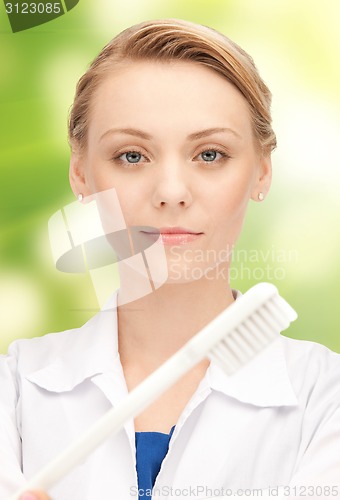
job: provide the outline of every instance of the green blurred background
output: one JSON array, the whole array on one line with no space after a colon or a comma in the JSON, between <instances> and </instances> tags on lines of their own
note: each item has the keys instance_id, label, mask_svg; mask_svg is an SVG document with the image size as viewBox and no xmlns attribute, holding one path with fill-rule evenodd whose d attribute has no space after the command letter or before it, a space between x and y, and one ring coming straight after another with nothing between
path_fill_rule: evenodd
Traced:
<instances>
[{"instance_id":1,"label":"green blurred background","mask_svg":"<svg viewBox=\"0 0 340 500\"><path fill-rule=\"evenodd\" d=\"M66 124L76 83L90 61L110 38L126 27L146 19L165 17L183 18L216 28L231 37L253 56L263 77L273 92L273 118L279 146L273 157L273 183L270 195L262 204L250 202L249 213L235 255L232 285L244 292L257 281L272 281L298 312L300 317L285 334L292 337L320 342L339 352L340 298L339 230L340 132L340 2L329 0L318 2L281 0L80 0L79 4L67 14L47 24L15 34L11 32L4 5L0 4L0 115L1 119L0 152L1 191L0 290L0 352L5 352L13 339L40 335L81 325L99 309L89 275L62 274L54 269L48 242L47 221L54 212L75 199L68 185L69 153Z\"/></svg>"}]
</instances>

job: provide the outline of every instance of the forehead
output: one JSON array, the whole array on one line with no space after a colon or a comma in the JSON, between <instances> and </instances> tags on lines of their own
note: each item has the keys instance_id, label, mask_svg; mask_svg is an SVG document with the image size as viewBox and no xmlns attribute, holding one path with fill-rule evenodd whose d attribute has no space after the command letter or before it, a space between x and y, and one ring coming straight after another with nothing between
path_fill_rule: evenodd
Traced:
<instances>
[{"instance_id":1,"label":"forehead","mask_svg":"<svg viewBox=\"0 0 340 500\"><path fill-rule=\"evenodd\" d=\"M106 75L98 87L92 99L89 124L89 135L95 136L112 127L136 127L158 133L178 134L217 126L233 128L245 138L250 138L252 134L251 116L247 102L238 90L225 78L213 70L199 63L187 61L160 62L156 61L134 61L120 65Z\"/></svg>"}]
</instances>

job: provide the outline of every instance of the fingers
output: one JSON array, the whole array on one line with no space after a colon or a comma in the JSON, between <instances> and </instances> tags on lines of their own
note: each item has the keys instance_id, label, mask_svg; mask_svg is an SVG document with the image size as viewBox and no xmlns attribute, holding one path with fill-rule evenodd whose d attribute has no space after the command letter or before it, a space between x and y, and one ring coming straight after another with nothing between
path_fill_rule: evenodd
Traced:
<instances>
[{"instance_id":1,"label":"fingers","mask_svg":"<svg viewBox=\"0 0 340 500\"><path fill-rule=\"evenodd\" d=\"M21 495L19 500L51 500L51 499L44 491L40 491L36 490L35 491L25 492L22 496Z\"/></svg>"}]
</instances>

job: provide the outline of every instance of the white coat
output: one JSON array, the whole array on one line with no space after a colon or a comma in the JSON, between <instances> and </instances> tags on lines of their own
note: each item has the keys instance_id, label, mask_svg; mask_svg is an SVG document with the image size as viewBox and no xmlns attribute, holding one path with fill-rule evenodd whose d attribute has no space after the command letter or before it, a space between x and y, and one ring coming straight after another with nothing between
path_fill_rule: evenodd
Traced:
<instances>
[{"instance_id":1,"label":"white coat","mask_svg":"<svg viewBox=\"0 0 340 500\"><path fill-rule=\"evenodd\" d=\"M226 375L212 362L202 381L179 418L154 488L154 499L203 498L242 490L265 489L281 486L315 487L332 488L333 494L323 494L320 498L340 498L340 365L340 356L318 344L281 337L232 377ZM81 328L13 342L6 356L0 356L0 500L14 491L107 411L126 396L127 390L117 346L116 293L110 310L101 311ZM138 500L135 460L135 439L133 421L129 421L121 432L108 440L83 463L49 491L54 500Z\"/></svg>"}]
</instances>

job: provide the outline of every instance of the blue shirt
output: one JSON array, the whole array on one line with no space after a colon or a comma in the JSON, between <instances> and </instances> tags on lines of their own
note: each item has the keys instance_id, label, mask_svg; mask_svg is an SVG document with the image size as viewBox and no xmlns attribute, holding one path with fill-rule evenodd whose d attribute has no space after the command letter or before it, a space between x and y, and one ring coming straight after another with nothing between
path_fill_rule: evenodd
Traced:
<instances>
[{"instance_id":1,"label":"blue shirt","mask_svg":"<svg viewBox=\"0 0 340 500\"><path fill-rule=\"evenodd\" d=\"M163 461L167 453L171 437L176 426L173 426L168 434L157 432L135 432L136 452L136 464L138 480L139 498L141 500L145 500L152 497L151 492Z\"/></svg>"}]
</instances>

